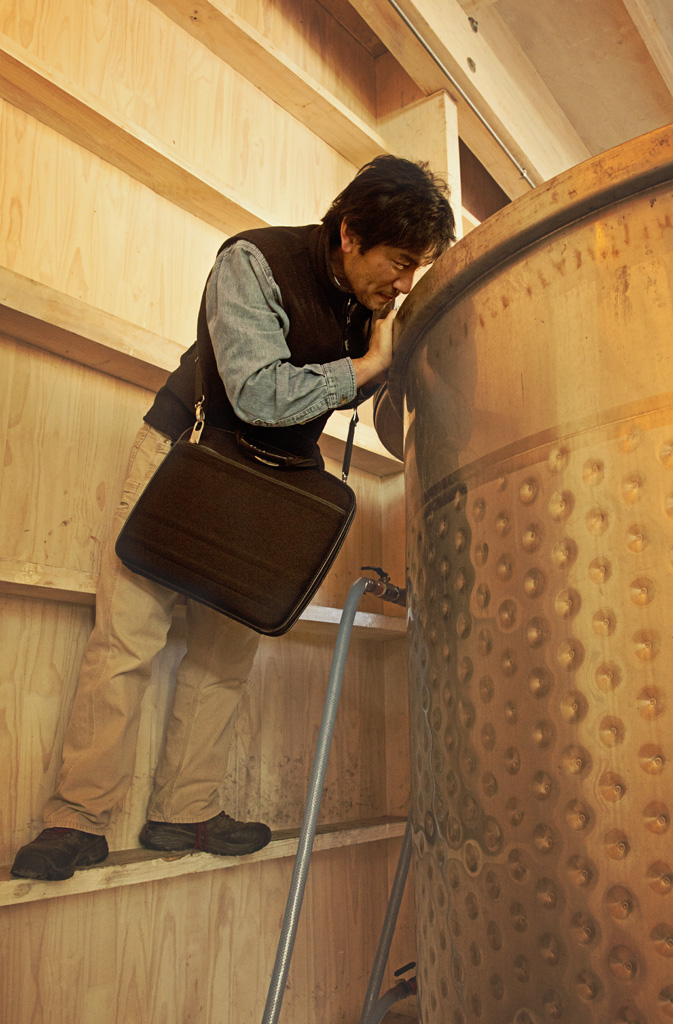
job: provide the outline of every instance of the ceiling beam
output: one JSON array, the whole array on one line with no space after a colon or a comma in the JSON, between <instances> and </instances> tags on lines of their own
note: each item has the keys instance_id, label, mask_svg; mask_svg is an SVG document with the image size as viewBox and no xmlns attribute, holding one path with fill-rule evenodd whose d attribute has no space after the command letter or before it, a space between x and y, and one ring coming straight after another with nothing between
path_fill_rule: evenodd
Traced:
<instances>
[{"instance_id":1,"label":"ceiling beam","mask_svg":"<svg viewBox=\"0 0 673 1024\"><path fill-rule=\"evenodd\" d=\"M544 181L584 160L591 154L511 34L487 36L476 19L470 20L457 0L400 0L399 7L536 184ZM446 88L458 103L460 136L511 198L529 190L516 167L454 88L402 19L388 0L358 0L358 10L420 88L428 94Z\"/></svg>"},{"instance_id":2,"label":"ceiling beam","mask_svg":"<svg viewBox=\"0 0 673 1024\"><path fill-rule=\"evenodd\" d=\"M622 0L670 93L673 94L673 14L670 7L670 0Z\"/></svg>"}]
</instances>

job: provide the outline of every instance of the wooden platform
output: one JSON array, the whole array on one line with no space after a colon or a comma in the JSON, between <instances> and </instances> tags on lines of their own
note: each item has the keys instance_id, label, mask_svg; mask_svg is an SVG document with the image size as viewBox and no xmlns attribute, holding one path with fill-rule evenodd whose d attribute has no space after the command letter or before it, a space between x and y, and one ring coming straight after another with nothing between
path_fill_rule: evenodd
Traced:
<instances>
[{"instance_id":1,"label":"wooden platform","mask_svg":"<svg viewBox=\"0 0 673 1024\"><path fill-rule=\"evenodd\" d=\"M10 873L11 864L0 866L0 907L85 893L91 893L118 887L216 871L234 871L243 865L296 857L299 829L274 831L270 844L260 851L240 858L215 856L202 852L179 853L168 855L141 848L114 852L101 864L78 870L71 879L54 882L13 878ZM319 826L313 848L315 853L400 837L404 833L406 820L398 818L383 818L366 822L354 822L335 826L325 825Z\"/></svg>"}]
</instances>

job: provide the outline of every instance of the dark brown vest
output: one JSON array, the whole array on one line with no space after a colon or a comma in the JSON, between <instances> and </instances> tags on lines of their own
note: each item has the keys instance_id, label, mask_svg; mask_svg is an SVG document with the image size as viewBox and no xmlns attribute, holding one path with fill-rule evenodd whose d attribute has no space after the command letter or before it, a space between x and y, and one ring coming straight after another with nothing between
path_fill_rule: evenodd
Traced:
<instances>
[{"instance_id":1,"label":"dark brown vest","mask_svg":"<svg viewBox=\"0 0 673 1024\"><path fill-rule=\"evenodd\" d=\"M262 252L278 285L290 325L287 340L291 363L296 366L332 362L347 354L357 358L366 351L372 313L335 285L329 265L328 241L324 227L311 226L264 228L240 233L227 240L220 250L240 239L247 239ZM160 390L145 418L150 424L175 439L194 424L195 362L197 350L207 398L206 421L209 425L233 429L243 426L248 434L253 434L279 447L291 447L292 437L301 434L316 442L329 416L328 412L307 423L287 428L252 428L237 417L227 396L218 371L206 319L204 290L198 321L197 343L184 354L178 367Z\"/></svg>"}]
</instances>

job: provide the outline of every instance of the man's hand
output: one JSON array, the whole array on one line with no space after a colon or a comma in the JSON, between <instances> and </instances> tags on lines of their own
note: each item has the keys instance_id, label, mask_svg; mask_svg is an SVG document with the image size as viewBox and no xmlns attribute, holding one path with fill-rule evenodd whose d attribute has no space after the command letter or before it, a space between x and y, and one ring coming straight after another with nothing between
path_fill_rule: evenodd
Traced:
<instances>
[{"instance_id":1,"label":"man's hand","mask_svg":"<svg viewBox=\"0 0 673 1024\"><path fill-rule=\"evenodd\" d=\"M383 382L392 359L393 324L397 311L393 308L385 318L378 319L375 323L370 338L369 349L364 356L352 360L355 373L357 389L366 384Z\"/></svg>"}]
</instances>

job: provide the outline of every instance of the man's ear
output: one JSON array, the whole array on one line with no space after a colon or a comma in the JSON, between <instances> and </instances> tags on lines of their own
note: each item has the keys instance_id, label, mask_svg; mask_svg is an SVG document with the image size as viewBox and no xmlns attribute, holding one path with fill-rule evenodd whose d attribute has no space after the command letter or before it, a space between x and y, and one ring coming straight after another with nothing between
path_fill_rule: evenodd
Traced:
<instances>
[{"instance_id":1,"label":"man's ear","mask_svg":"<svg viewBox=\"0 0 673 1024\"><path fill-rule=\"evenodd\" d=\"M353 232L352 232L344 218L341 223L340 235L341 241L341 248L343 253L350 253L359 250L359 237Z\"/></svg>"}]
</instances>

